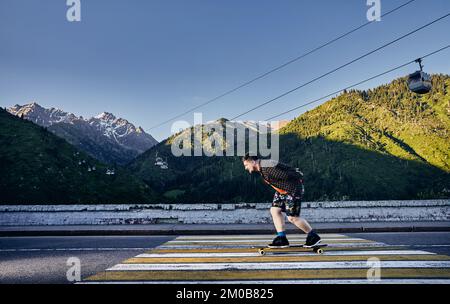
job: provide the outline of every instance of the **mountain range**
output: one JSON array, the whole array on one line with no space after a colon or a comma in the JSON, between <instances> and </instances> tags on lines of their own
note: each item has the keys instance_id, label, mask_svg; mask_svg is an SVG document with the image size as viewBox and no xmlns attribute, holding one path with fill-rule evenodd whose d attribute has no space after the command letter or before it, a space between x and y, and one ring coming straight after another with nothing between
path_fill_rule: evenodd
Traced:
<instances>
[{"instance_id":1,"label":"mountain range","mask_svg":"<svg viewBox=\"0 0 450 304\"><path fill-rule=\"evenodd\" d=\"M151 135L146 133L141 127L136 127L131 123L125 119L115 117L113 114L105 112L97 116L88 119L54 108L45 108L34 102L24 105L16 105L6 110L12 114L31 121L45 128L64 139L81 150L86 152L96 159L109 164L115 164L124 165L140 154L154 146L157 142Z\"/></svg>"},{"instance_id":2,"label":"mountain range","mask_svg":"<svg viewBox=\"0 0 450 304\"><path fill-rule=\"evenodd\" d=\"M0 110L0 165L2 172L0 179L0 201L17 203L130 202L224 203L229 202L270 202L274 191L262 182L257 174L250 175L244 170L240 156L174 156L170 147L181 137L187 137L192 150L193 140L203 143L207 152L217 148L208 133L211 129L228 124L257 131L258 125L253 122L231 122L224 118L186 129L149 148L124 141L128 133L140 133L125 121L106 113L87 120L56 109L37 110L39 105L31 104L28 108L17 106L8 110L15 115ZM450 198L450 75L432 75L433 88L429 94L419 96L409 91L404 77L370 90L354 90L346 91L289 122L278 130L268 130L279 134L281 161L299 169L304 173L306 201L334 200L392 200ZM133 146L136 156L127 165L116 167L99 161L81 151L92 145L94 153L102 140L121 140L121 145ZM95 132L85 139L84 132ZM108 151L103 150L101 155L106 158ZM88 141L91 145L80 145ZM29 113L41 113L34 116ZM201 130L208 132L192 132Z\"/></svg>"},{"instance_id":3,"label":"mountain range","mask_svg":"<svg viewBox=\"0 0 450 304\"><path fill-rule=\"evenodd\" d=\"M305 173L306 200L361 200L447 198L450 194L450 78L446 75L432 75L433 89L428 95L416 95L408 90L405 77L370 90L362 91L358 90L346 91L316 108L301 115L279 130L281 161L301 169ZM249 202L270 201L273 192L256 175L252 176L244 171L240 157L174 157L171 152L171 145L180 134L176 134L137 157L128 167L150 185L154 185L167 200L192 202ZM169 168L165 171L154 165L156 155L166 159ZM195 137L196 141L207 142L208 138Z\"/></svg>"},{"instance_id":4,"label":"mountain range","mask_svg":"<svg viewBox=\"0 0 450 304\"><path fill-rule=\"evenodd\" d=\"M151 201L155 194L151 188L124 168L111 166L102 163L37 124L15 116L0 108L0 204L72 204L123 203Z\"/></svg>"}]
</instances>

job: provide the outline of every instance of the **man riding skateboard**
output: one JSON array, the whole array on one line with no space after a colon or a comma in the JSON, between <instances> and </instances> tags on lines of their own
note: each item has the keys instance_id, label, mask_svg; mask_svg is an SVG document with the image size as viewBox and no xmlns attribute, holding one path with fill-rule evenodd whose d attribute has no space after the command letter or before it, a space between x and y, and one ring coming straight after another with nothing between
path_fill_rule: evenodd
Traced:
<instances>
[{"instance_id":1,"label":"man riding skateboard","mask_svg":"<svg viewBox=\"0 0 450 304\"><path fill-rule=\"evenodd\" d=\"M289 247L289 242L286 236L285 227L285 221L283 213L285 213L289 221L307 234L306 242L304 247L311 248L318 245L321 241L320 236L314 231L306 220L300 217L301 203L304 193L303 178L303 174L299 171L284 164L269 160L268 162L272 162L271 166L263 166L260 159L258 157L247 154L242 158L245 169L250 173L258 172L266 183L276 190L270 210L277 233L277 235L273 241L268 247L273 248L285 248Z\"/></svg>"}]
</instances>

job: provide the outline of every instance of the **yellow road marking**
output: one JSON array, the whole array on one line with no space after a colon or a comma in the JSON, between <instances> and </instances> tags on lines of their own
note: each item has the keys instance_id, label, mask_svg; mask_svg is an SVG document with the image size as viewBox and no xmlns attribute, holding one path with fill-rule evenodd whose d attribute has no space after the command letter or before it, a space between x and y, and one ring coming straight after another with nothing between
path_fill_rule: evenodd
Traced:
<instances>
[{"instance_id":1,"label":"yellow road marking","mask_svg":"<svg viewBox=\"0 0 450 304\"><path fill-rule=\"evenodd\" d=\"M294 262L317 261L357 261L366 260L372 257L368 255L358 256L330 256L322 255L300 256L256 256L254 257L213 257L191 258L166 258L162 257L142 258L137 257L131 258L123 262L123 264L167 263L222 263L230 262L234 263L247 262ZM438 255L377 255L376 257L382 261L420 261L431 260L435 261L450 260L450 256Z\"/></svg>"},{"instance_id":2,"label":"yellow road marking","mask_svg":"<svg viewBox=\"0 0 450 304\"><path fill-rule=\"evenodd\" d=\"M182 280L192 281L217 280L254 280L261 279L265 280L284 279L340 279L345 278L349 279L354 278L366 279L368 269L309 269L307 270L278 270L244 271L106 271L87 278L88 281L159 281ZM381 279L386 278L450 278L450 269L430 269L424 268L420 269L410 268L404 268L402 269L381 269Z\"/></svg>"}]
</instances>

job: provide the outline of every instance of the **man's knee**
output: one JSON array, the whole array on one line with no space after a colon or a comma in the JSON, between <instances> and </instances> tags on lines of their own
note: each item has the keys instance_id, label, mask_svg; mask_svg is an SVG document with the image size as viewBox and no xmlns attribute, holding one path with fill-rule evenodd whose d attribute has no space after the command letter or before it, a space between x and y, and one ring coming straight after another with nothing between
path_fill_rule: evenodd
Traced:
<instances>
[{"instance_id":1,"label":"man's knee","mask_svg":"<svg viewBox=\"0 0 450 304\"><path fill-rule=\"evenodd\" d=\"M282 213L282 209L278 207L271 207L270 209L270 213L273 215L278 215Z\"/></svg>"},{"instance_id":2,"label":"man's knee","mask_svg":"<svg viewBox=\"0 0 450 304\"><path fill-rule=\"evenodd\" d=\"M288 216L287 218L289 222L293 223L297 221L299 218L298 216Z\"/></svg>"}]
</instances>

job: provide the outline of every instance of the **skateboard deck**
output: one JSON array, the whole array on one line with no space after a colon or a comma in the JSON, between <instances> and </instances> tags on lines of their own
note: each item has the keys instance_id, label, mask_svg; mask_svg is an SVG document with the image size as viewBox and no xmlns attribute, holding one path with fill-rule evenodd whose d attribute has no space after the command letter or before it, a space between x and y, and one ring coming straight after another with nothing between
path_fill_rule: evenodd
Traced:
<instances>
[{"instance_id":1,"label":"skateboard deck","mask_svg":"<svg viewBox=\"0 0 450 304\"><path fill-rule=\"evenodd\" d=\"M258 251L259 255L263 256L264 255L268 252L293 252L288 249L297 248L301 248L310 249L314 252L318 254L323 254L324 251L323 248L329 245L325 244L318 244L318 245L311 247L306 247L303 245L292 245L288 247L284 248L271 248L267 246L265 247L254 247L258 249Z\"/></svg>"}]
</instances>

